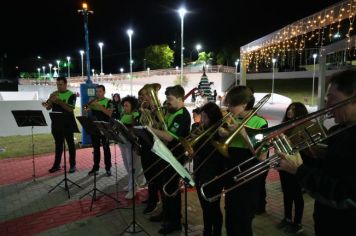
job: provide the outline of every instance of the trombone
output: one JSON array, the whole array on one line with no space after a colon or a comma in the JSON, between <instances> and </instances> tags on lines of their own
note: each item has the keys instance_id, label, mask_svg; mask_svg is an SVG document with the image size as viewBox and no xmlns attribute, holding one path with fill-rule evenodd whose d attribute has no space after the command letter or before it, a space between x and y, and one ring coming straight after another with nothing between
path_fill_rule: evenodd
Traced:
<instances>
[{"instance_id":1,"label":"trombone","mask_svg":"<svg viewBox=\"0 0 356 236\"><path fill-rule=\"evenodd\" d=\"M228 147L231 142L236 135L242 130L247 123L262 107L269 99L271 96L271 94L267 94L258 102L248 114L241 122L237 128L226 138L224 142L214 141L216 140L211 140L212 137L225 122L227 118L231 116L231 115L230 111L227 115L225 115L222 120L225 121L217 127L214 125L208 129L212 128L212 130L217 129L209 137L199 148L195 153L199 152L200 149L209 141L211 142L215 149L221 153L224 157L229 157L228 151ZM179 188L174 192L172 194L167 193L166 188L168 185L174 178L176 174L175 174L165 183L163 187L163 191L166 195L168 194L168 196L173 196L178 193L180 188ZM210 158L211 155L212 157L213 152L206 158L206 159Z\"/></svg>"},{"instance_id":2,"label":"trombone","mask_svg":"<svg viewBox=\"0 0 356 236\"><path fill-rule=\"evenodd\" d=\"M337 134L355 125L354 124L343 127L339 129L330 129L326 133L323 123L326 119L330 119L331 112L356 100L356 95L329 107L286 122L276 126L259 130L257 129L245 128L248 135L248 141L258 153L264 149L273 149L290 154L296 154L300 151L313 146L322 142L328 138ZM200 189L201 193L205 200L212 202L218 199L221 194L225 194L267 172L271 168L278 166L281 158L275 153L257 164L241 172L242 167L252 161L256 161L257 156L253 156L242 163L232 168L213 179L203 184ZM239 173L232 178L237 183L224 191L213 196L207 196L204 191L204 188L225 176L236 169ZM293 135L289 138L284 135L285 132L293 129L297 127L302 127L295 136L298 136L298 140L293 144L290 140L294 139ZM315 120L314 123L310 121Z\"/></svg>"}]
</instances>

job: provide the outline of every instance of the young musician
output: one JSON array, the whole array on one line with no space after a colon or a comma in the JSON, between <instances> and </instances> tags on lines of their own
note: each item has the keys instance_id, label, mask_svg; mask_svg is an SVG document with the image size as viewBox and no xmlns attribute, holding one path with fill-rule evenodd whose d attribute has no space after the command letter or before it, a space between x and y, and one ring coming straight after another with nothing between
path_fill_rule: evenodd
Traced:
<instances>
[{"instance_id":1,"label":"young musician","mask_svg":"<svg viewBox=\"0 0 356 236\"><path fill-rule=\"evenodd\" d=\"M204 229L203 235L220 236L222 231L223 217L220 206L220 196L216 201L210 202L206 201L202 196L200 190L202 185L222 173L224 169L223 162L223 157L209 141L198 151L194 157L194 174L197 192L203 213ZM222 114L220 109L214 102L209 102L200 108L201 123L202 123L204 130L208 129L217 123L222 120ZM222 180L221 182L214 184L207 189L206 194L210 196L221 193L223 187ZM203 139L197 146L199 148L202 144L208 140ZM212 140L218 139L218 135L213 135ZM215 130L211 131L215 133ZM212 134L207 134L208 136Z\"/></svg>"},{"instance_id":2,"label":"young musician","mask_svg":"<svg viewBox=\"0 0 356 236\"><path fill-rule=\"evenodd\" d=\"M232 236L240 235L245 236L252 236L252 221L255 215L257 209L257 205L260 197L260 182L263 181L259 178L257 178L225 194L225 215L226 219L225 223L227 235ZM228 129L222 128L219 132L221 136L227 136L237 128L239 120L246 118L254 105L255 99L252 90L246 86L236 86L228 92L225 99L225 103L231 113L233 114L234 122ZM240 131L240 133L234 137L228 148L229 157L224 159L226 168L228 170L237 166L256 154L254 153L246 143ZM253 115L248 121L246 126L258 129L267 127L267 121L258 115ZM226 189L231 187L236 184L232 177L239 173L234 171L226 178L225 187ZM249 167L258 163L257 157L256 159L248 164L243 165L241 168L242 171ZM266 154L264 153L260 158L265 158Z\"/></svg>"},{"instance_id":3,"label":"young musician","mask_svg":"<svg viewBox=\"0 0 356 236\"><path fill-rule=\"evenodd\" d=\"M67 79L64 77L58 77L56 83L57 87L57 91L53 92L47 101L41 104L48 110L52 109L53 112L62 112L63 115L67 117L64 124L61 125L52 120L51 130L55 141L55 159L52 167L48 172L53 173L60 170L61 156L62 158L64 140L66 140L69 152L69 158L70 166L69 173L74 173L76 170L76 153L74 141L74 132L79 132L75 119L73 110L74 112L76 101L76 94L71 91L67 89Z\"/></svg>"},{"instance_id":4,"label":"young musician","mask_svg":"<svg viewBox=\"0 0 356 236\"><path fill-rule=\"evenodd\" d=\"M104 121L109 122L113 111L112 105L112 101L105 97L105 85L98 85L96 88L96 98L89 102L88 108L91 112L91 115L99 121ZM111 158L111 154L110 150L109 141L105 136L101 135L91 135L91 139L94 153L94 164L92 170L87 174L91 175L99 171L100 161L100 145L102 144L104 152L104 158L105 168L107 176L111 176L111 165L112 167Z\"/></svg>"},{"instance_id":5,"label":"young musician","mask_svg":"<svg viewBox=\"0 0 356 236\"><path fill-rule=\"evenodd\" d=\"M183 138L189 135L190 130L191 118L189 112L184 106L184 96L185 92L183 87L179 85L167 87L165 92L166 96L167 113L165 119L167 130L160 130L152 127L153 132L163 141L167 143L167 147L171 149L179 143L179 138ZM158 231L161 234L168 234L181 229L181 194L179 193L172 197L165 196L161 187L162 205L163 210L160 216L151 217L152 221L166 220L166 224ZM166 187L167 192L172 193L179 187L179 175ZM171 166L162 175L161 181L164 183L170 179L175 172ZM173 155L177 157L183 153L183 148L175 148L173 151ZM180 162L185 161L181 158Z\"/></svg>"}]
</instances>

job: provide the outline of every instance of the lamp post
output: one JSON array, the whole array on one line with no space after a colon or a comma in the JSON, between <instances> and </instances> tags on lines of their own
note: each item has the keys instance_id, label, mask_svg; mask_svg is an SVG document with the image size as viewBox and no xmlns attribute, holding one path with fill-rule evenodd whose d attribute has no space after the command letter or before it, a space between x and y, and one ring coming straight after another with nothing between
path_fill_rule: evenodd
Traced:
<instances>
[{"instance_id":1,"label":"lamp post","mask_svg":"<svg viewBox=\"0 0 356 236\"><path fill-rule=\"evenodd\" d=\"M82 50L78 51L80 52L81 58L81 74L83 78L84 75L84 66L83 59L84 51Z\"/></svg>"},{"instance_id":2,"label":"lamp post","mask_svg":"<svg viewBox=\"0 0 356 236\"><path fill-rule=\"evenodd\" d=\"M57 60L56 63L57 63L58 71L58 78L60 75L60 60Z\"/></svg>"},{"instance_id":3,"label":"lamp post","mask_svg":"<svg viewBox=\"0 0 356 236\"><path fill-rule=\"evenodd\" d=\"M101 42L99 42L98 45L100 49L100 57L101 71L100 75L104 75L103 70L103 64L102 49L104 44Z\"/></svg>"},{"instance_id":4,"label":"lamp post","mask_svg":"<svg viewBox=\"0 0 356 236\"><path fill-rule=\"evenodd\" d=\"M49 67L49 71L50 71L49 76L51 79L52 75L52 71L51 73L52 65L50 62Z\"/></svg>"},{"instance_id":5,"label":"lamp post","mask_svg":"<svg viewBox=\"0 0 356 236\"><path fill-rule=\"evenodd\" d=\"M198 57L199 59L199 53L202 48L201 44L197 44L195 47L196 52L197 50ZM190 60L193 61L192 52L193 54L194 50L191 50L190 56Z\"/></svg>"},{"instance_id":6,"label":"lamp post","mask_svg":"<svg viewBox=\"0 0 356 236\"><path fill-rule=\"evenodd\" d=\"M84 21L85 42L85 46L86 63L86 67L87 77L86 84L91 84L92 82L90 78L90 59L89 54L90 56L89 49L89 39L88 20L88 16L89 14L93 14L93 11L88 10L88 5L85 3L82 4L82 9L78 10L78 13L82 13Z\"/></svg>"},{"instance_id":7,"label":"lamp post","mask_svg":"<svg viewBox=\"0 0 356 236\"><path fill-rule=\"evenodd\" d=\"M92 71L92 75L94 78L95 74L95 69L90 70Z\"/></svg>"},{"instance_id":8,"label":"lamp post","mask_svg":"<svg viewBox=\"0 0 356 236\"><path fill-rule=\"evenodd\" d=\"M45 66L42 66L43 73L44 79L46 75L45 72Z\"/></svg>"},{"instance_id":9,"label":"lamp post","mask_svg":"<svg viewBox=\"0 0 356 236\"><path fill-rule=\"evenodd\" d=\"M184 17L186 13L187 12L185 8L181 7L178 11L181 19L181 66L180 81L180 85L182 85L183 79L183 66L184 54L183 56L184 45L183 41L184 37Z\"/></svg>"},{"instance_id":10,"label":"lamp post","mask_svg":"<svg viewBox=\"0 0 356 236\"><path fill-rule=\"evenodd\" d=\"M133 31L132 29L128 29L127 32L128 37L129 35L129 44L130 58L130 62L129 60L130 66L130 85L131 97L133 93L132 92L132 37Z\"/></svg>"},{"instance_id":11,"label":"lamp post","mask_svg":"<svg viewBox=\"0 0 356 236\"><path fill-rule=\"evenodd\" d=\"M314 104L314 87L315 77L315 73L316 65L315 67L317 55L315 52L313 55L313 70L312 89L311 105L313 106Z\"/></svg>"},{"instance_id":12,"label":"lamp post","mask_svg":"<svg viewBox=\"0 0 356 236\"><path fill-rule=\"evenodd\" d=\"M238 66L240 61L238 58L235 62L235 86L239 85L238 84Z\"/></svg>"},{"instance_id":13,"label":"lamp post","mask_svg":"<svg viewBox=\"0 0 356 236\"><path fill-rule=\"evenodd\" d=\"M147 75L149 78L150 74L150 67L148 67L147 70Z\"/></svg>"},{"instance_id":14,"label":"lamp post","mask_svg":"<svg viewBox=\"0 0 356 236\"><path fill-rule=\"evenodd\" d=\"M41 75L40 72L41 69L39 68L37 68L38 76L39 79Z\"/></svg>"},{"instance_id":15,"label":"lamp post","mask_svg":"<svg viewBox=\"0 0 356 236\"><path fill-rule=\"evenodd\" d=\"M275 71L275 65L277 61L277 60L276 58L272 58L272 67L273 65L272 70L272 92L271 92L272 94L271 99L271 103L273 103L273 99L274 87Z\"/></svg>"},{"instance_id":16,"label":"lamp post","mask_svg":"<svg viewBox=\"0 0 356 236\"><path fill-rule=\"evenodd\" d=\"M68 68L67 66L68 70L68 78L70 78L70 59L72 59L68 56L66 57L67 61L67 64Z\"/></svg>"}]
</instances>

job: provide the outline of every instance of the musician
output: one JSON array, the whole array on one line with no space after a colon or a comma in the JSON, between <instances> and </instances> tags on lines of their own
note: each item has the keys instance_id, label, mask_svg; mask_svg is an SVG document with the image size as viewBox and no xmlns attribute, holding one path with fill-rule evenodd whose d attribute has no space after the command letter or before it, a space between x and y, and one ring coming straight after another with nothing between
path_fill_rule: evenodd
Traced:
<instances>
[{"instance_id":1,"label":"musician","mask_svg":"<svg viewBox=\"0 0 356 236\"><path fill-rule=\"evenodd\" d=\"M132 146L131 142L126 144L119 144L125 168L128 174L128 184L126 188L128 192L125 196L126 199L131 199L135 197L136 193L136 187L132 188L137 184L141 186L145 183L143 175L139 183L132 183L136 181L132 177L132 171L133 171L136 176L142 171L141 160L140 162L139 156L136 152L132 152ZM127 96L122 99L123 111L120 121L131 131L133 127L137 122L139 115L137 110L138 102L137 98L133 96ZM132 160L134 163L134 171L132 168Z\"/></svg>"},{"instance_id":2,"label":"musician","mask_svg":"<svg viewBox=\"0 0 356 236\"><path fill-rule=\"evenodd\" d=\"M184 96L185 92L183 87L179 85L167 87L165 92L167 109L168 112L165 117L165 121L167 126L167 130L161 130L152 128L153 132L163 141L167 143L167 147L171 149L179 143L179 138L183 138L189 135L191 120L190 114L184 106ZM151 220L156 221L159 219L167 221L158 232L161 234L168 234L181 229L181 195L179 193L172 197L165 196L161 187L162 205L162 213L154 218L151 217ZM179 175L166 187L167 192L172 193L179 187ZM162 183L164 183L170 179L175 173L174 168L170 167L164 173L163 171ZM179 155L183 153L183 148L175 148L172 152L174 156L178 157ZM183 162L182 158L178 161Z\"/></svg>"},{"instance_id":3,"label":"musician","mask_svg":"<svg viewBox=\"0 0 356 236\"><path fill-rule=\"evenodd\" d=\"M287 172L281 170L279 173L282 190L283 194L284 212L284 217L281 222L277 226L277 228L283 229L288 232L295 233L300 233L303 229L302 222L304 207L304 202L302 189L295 176ZM308 114L308 111L304 104L299 102L295 102L290 104L287 108L282 122L289 121ZM297 132L294 129L285 134L289 137ZM292 221L292 215L293 203L294 205L294 218ZM303 158L306 154L306 152L300 152Z\"/></svg>"},{"instance_id":4,"label":"musician","mask_svg":"<svg viewBox=\"0 0 356 236\"><path fill-rule=\"evenodd\" d=\"M248 236L253 235L252 228L252 222L256 212L260 194L261 178L257 178L225 194L225 215L226 219L225 223L227 235L230 236ZM225 100L225 104L233 115L235 124L230 125L228 129L220 128L219 133L222 136L227 136L231 132L237 128L239 120L245 118L252 109L255 101L252 89L246 86L236 86L227 93ZM240 164L255 155L254 151L247 145L243 137L244 129L242 129L241 133L235 136L230 144L228 149L229 157L224 159L226 169L228 170ZM245 125L249 127L258 129L267 127L267 121L263 118L257 115L253 115ZM236 184L232 177L236 175L236 172L232 172L225 180L225 188L230 188ZM240 171L242 171L249 167L258 163L257 157L256 160L242 166ZM259 158L265 158L267 154L263 152Z\"/></svg>"},{"instance_id":5,"label":"musician","mask_svg":"<svg viewBox=\"0 0 356 236\"><path fill-rule=\"evenodd\" d=\"M152 146L147 143L143 140L140 139L139 141L141 145L141 162L144 173L145 178L148 182L147 188L148 190L148 198L144 201L147 205L143 212L145 214L150 214L157 209L157 204L159 200L159 193L158 186L155 180L151 181L151 180L159 170L157 165L153 166L150 170L146 171L155 162L160 159L158 156L151 151ZM154 110L154 105L151 97L148 90L147 91L147 86L142 87L138 92L140 107L140 116L139 120L140 124L144 126L149 125L148 117L149 115L151 119L156 120L153 110Z\"/></svg>"},{"instance_id":6,"label":"musician","mask_svg":"<svg viewBox=\"0 0 356 236\"><path fill-rule=\"evenodd\" d=\"M105 97L105 85L98 85L96 88L96 99L89 101L88 108L91 112L91 116L95 117L97 121L102 121L109 122L113 111L112 102L111 100ZM102 144L103 149L104 153L104 158L105 168L107 176L111 176L111 165L112 167L111 158L110 145L109 141L105 136L101 135L91 135L91 139L93 148L94 155L93 159L94 163L93 168L87 174L90 175L96 174L99 170L100 164L100 145Z\"/></svg>"},{"instance_id":7,"label":"musician","mask_svg":"<svg viewBox=\"0 0 356 236\"><path fill-rule=\"evenodd\" d=\"M223 157L214 147L209 141L195 154L193 163L194 175L198 197L202 208L203 214L204 228L203 235L220 236L222 231L223 217L220 207L220 196L217 201L209 202L203 198L200 191L201 185L219 175L223 172L224 168L222 159ZM209 102L200 108L200 113L202 125L205 130L218 122L222 119L222 114L219 107L214 102ZM223 184L220 182L210 187L205 192L210 196L221 192L223 188ZM198 145L199 148L207 140L203 140ZM218 135L216 135L211 139L215 140L218 139Z\"/></svg>"},{"instance_id":8,"label":"musician","mask_svg":"<svg viewBox=\"0 0 356 236\"><path fill-rule=\"evenodd\" d=\"M302 163L300 156L293 156L280 153L281 158L279 170L283 170L295 175L302 187L306 189L315 200L314 210L315 236L334 235L346 235L355 234L356 230L356 173L355 169L356 163L355 153L356 127L356 103L354 101L342 107L335 109L331 112L337 125L331 128L333 131L347 127L349 128L330 137L327 142L328 146L324 157L320 156L317 159L319 163L313 166ZM331 76L326 95L326 106L328 107L339 102L356 95L356 70L348 69L334 74Z\"/></svg>"},{"instance_id":9,"label":"musician","mask_svg":"<svg viewBox=\"0 0 356 236\"><path fill-rule=\"evenodd\" d=\"M56 81L57 91L53 92L50 96L48 100L41 104L48 110L52 110L52 112L62 112L64 116L68 117L62 122L67 122L61 125L56 123L55 124L56 120L52 121L51 128L52 134L54 138L55 142L55 159L52 167L48 172L53 173L60 170L61 156L62 158L64 140L66 140L69 152L69 158L70 166L69 173L74 173L76 170L76 153L74 139L74 132L79 132L75 119L73 110L74 112L76 101L76 94L71 91L67 89L67 79L64 77L58 77Z\"/></svg>"}]
</instances>

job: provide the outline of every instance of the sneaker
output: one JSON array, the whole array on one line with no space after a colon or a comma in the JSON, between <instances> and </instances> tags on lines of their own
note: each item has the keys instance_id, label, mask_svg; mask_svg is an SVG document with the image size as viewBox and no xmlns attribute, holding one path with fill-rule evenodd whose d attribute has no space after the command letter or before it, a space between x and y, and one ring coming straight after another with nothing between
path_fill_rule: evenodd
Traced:
<instances>
[{"instance_id":1,"label":"sneaker","mask_svg":"<svg viewBox=\"0 0 356 236\"><path fill-rule=\"evenodd\" d=\"M107 170L106 173L107 176L111 176L112 175L111 170Z\"/></svg>"},{"instance_id":2,"label":"sneaker","mask_svg":"<svg viewBox=\"0 0 356 236\"><path fill-rule=\"evenodd\" d=\"M278 223L276 227L279 229L283 229L287 227L287 226L291 226L292 224L292 223L291 219L285 218L279 223Z\"/></svg>"},{"instance_id":3,"label":"sneaker","mask_svg":"<svg viewBox=\"0 0 356 236\"><path fill-rule=\"evenodd\" d=\"M53 173L59 171L61 169L58 165L58 167L53 167L47 171L49 171L49 173Z\"/></svg>"},{"instance_id":4,"label":"sneaker","mask_svg":"<svg viewBox=\"0 0 356 236\"><path fill-rule=\"evenodd\" d=\"M95 174L96 175L98 175L98 170L95 170L93 169L87 173L89 174L87 175L91 176Z\"/></svg>"},{"instance_id":5,"label":"sneaker","mask_svg":"<svg viewBox=\"0 0 356 236\"><path fill-rule=\"evenodd\" d=\"M302 224L291 224L285 228L285 232L293 234L298 234L304 231L304 228Z\"/></svg>"},{"instance_id":6,"label":"sneaker","mask_svg":"<svg viewBox=\"0 0 356 236\"><path fill-rule=\"evenodd\" d=\"M157 204L155 203L148 203L146 207L143 212L143 214L150 214L156 210L157 208Z\"/></svg>"},{"instance_id":7,"label":"sneaker","mask_svg":"<svg viewBox=\"0 0 356 236\"><path fill-rule=\"evenodd\" d=\"M74 173L76 171L76 167L74 166L75 167L71 167L68 172L70 173Z\"/></svg>"},{"instance_id":8,"label":"sneaker","mask_svg":"<svg viewBox=\"0 0 356 236\"><path fill-rule=\"evenodd\" d=\"M128 190L128 186L125 186L125 188L124 186L122 190L127 192Z\"/></svg>"},{"instance_id":9,"label":"sneaker","mask_svg":"<svg viewBox=\"0 0 356 236\"><path fill-rule=\"evenodd\" d=\"M125 195L125 199L133 199L135 197L136 193L136 191L130 191Z\"/></svg>"},{"instance_id":10,"label":"sneaker","mask_svg":"<svg viewBox=\"0 0 356 236\"><path fill-rule=\"evenodd\" d=\"M167 224L161 228L158 232L160 234L169 234L175 231L180 230L181 230L182 227L181 224L176 223L172 224L174 223L169 223Z\"/></svg>"}]
</instances>

